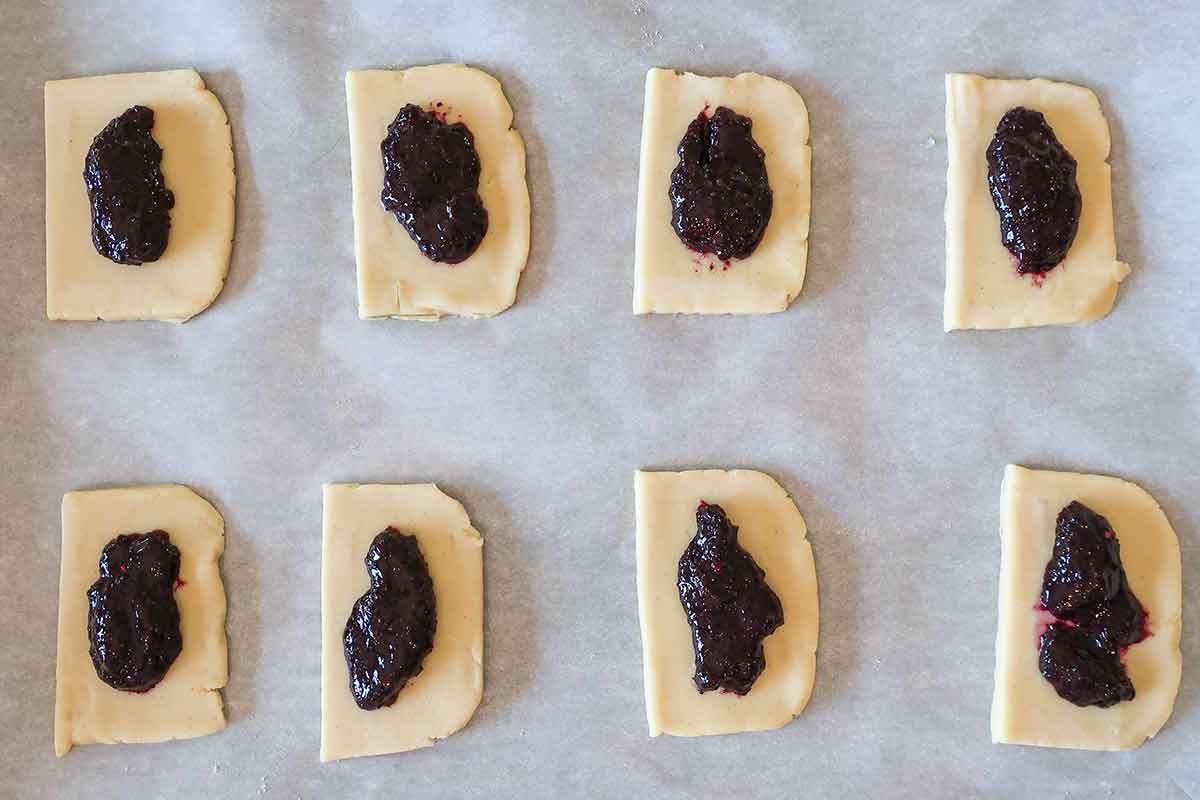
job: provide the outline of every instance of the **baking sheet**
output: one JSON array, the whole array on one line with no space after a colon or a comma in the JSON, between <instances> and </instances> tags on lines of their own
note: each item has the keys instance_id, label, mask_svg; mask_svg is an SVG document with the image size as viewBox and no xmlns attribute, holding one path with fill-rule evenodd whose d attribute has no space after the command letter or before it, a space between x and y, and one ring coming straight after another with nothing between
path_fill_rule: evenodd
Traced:
<instances>
[{"instance_id":1,"label":"baking sheet","mask_svg":"<svg viewBox=\"0 0 1200 800\"><path fill-rule=\"evenodd\" d=\"M1192 3L1053 3L1031 22L1029 3L427 2L385 3L32 3L0 2L0 252L0 359L6 384L0 396L0 652L1 796L23 798L111 795L325 797L401 792L411 797L722 796L1189 796L1200 796L1200 419L1200 274L1195 265L1200 10ZM1175 713L1159 737L1133 753L1103 754L995 746L989 743L1001 472L1007 462L1117 474L1143 484L1161 503L1183 542L1185 671ZM42 89L45 79L182 66L196 66L232 117L238 172L237 234L229 283L213 307L187 325L51 323L45 320ZM814 699L804 715L782 731L695 740L646 737L634 571L633 470L698 467L757 467L779 478L805 514L817 562L823 619ZM157 746L85 746L56 761L52 735L60 495L71 489L166 480L191 484L227 519L226 579L231 670L225 733ZM356 319L344 70L464 60L500 77L526 142L534 218L532 255L514 309L490 321L363 322ZM1111 123L1119 255L1134 266L1110 318L1082 328L942 334L945 70L1072 79L1096 89ZM424 752L319 765L320 484L324 481L429 481L462 500L485 538L486 693L466 730ZM792 82L810 107L813 135L813 220L808 282L789 313L759 318L635 318L630 314L637 169L644 71L655 65L724 75L752 69Z\"/></svg>"}]
</instances>

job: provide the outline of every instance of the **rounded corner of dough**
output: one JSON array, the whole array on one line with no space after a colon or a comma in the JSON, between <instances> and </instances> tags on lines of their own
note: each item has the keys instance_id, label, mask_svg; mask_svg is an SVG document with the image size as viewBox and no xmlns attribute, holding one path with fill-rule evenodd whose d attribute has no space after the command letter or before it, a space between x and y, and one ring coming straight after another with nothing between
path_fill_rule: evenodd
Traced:
<instances>
[{"instance_id":1,"label":"rounded corner of dough","mask_svg":"<svg viewBox=\"0 0 1200 800\"><path fill-rule=\"evenodd\" d=\"M220 528L223 536L224 524L224 518L212 501L190 486L178 484L172 487L181 491L186 498L197 506L199 510Z\"/></svg>"}]
</instances>

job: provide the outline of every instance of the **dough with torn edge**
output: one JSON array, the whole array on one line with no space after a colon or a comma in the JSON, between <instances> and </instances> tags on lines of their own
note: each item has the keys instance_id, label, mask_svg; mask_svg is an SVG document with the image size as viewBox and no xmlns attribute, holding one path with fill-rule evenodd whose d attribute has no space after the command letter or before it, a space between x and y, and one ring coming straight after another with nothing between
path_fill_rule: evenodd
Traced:
<instances>
[{"instance_id":1,"label":"dough with torn edge","mask_svg":"<svg viewBox=\"0 0 1200 800\"><path fill-rule=\"evenodd\" d=\"M485 72L460 64L442 64L399 70L349 71L346 80L350 134L353 205L360 319L392 317L435 320L446 314L482 317L496 315L514 304L518 280L527 263L530 238L530 202L525 173L525 152L522 138L513 125L513 112L497 80ZM434 262L425 257L393 214L384 209L381 199L384 175L381 147L389 126L404 105L412 103L427 109L440 101L450 123L462 122L471 130L481 166L479 192L488 215L488 229L476 252L456 265Z\"/></svg>"},{"instance_id":2,"label":"dough with torn edge","mask_svg":"<svg viewBox=\"0 0 1200 800\"><path fill-rule=\"evenodd\" d=\"M193 69L48 81L45 86L46 158L47 315L51 319L80 320L160 320L182 323L207 308L220 293L229 267L234 229L235 183L232 137L225 110ZM174 193L167 247L161 259L138 266L116 264L99 254L92 243L90 204L83 176L86 155L95 136L113 119L134 105L145 105L156 113L152 135L163 151L161 166L167 188Z\"/></svg>"},{"instance_id":3,"label":"dough with torn edge","mask_svg":"<svg viewBox=\"0 0 1200 800\"><path fill-rule=\"evenodd\" d=\"M1181 556L1177 536L1155 500L1136 484L1109 476L1033 470L1011 465L1005 469L1001 503L1001 557L995 687L991 719L993 742L1097 750L1133 749L1158 732L1171 714L1181 677ZM1149 615L1152 636L1129 649L1124 662L1136 691L1136 699L1107 708L1079 707L1060 697L1038 668L1038 605L1045 568L1052 555L1057 516L1064 506L1076 499L1108 519L1116 531L1129 584Z\"/></svg>"},{"instance_id":4,"label":"dough with torn edge","mask_svg":"<svg viewBox=\"0 0 1200 800\"><path fill-rule=\"evenodd\" d=\"M791 498L775 480L761 472L746 470L701 470L678 472L636 472L637 579L647 713L650 735L695 736L770 729L784 726L801 713L810 698L814 682L818 633L818 597L815 567L804 520ZM700 694L692 680L695 664L691 631L680 600L677 582L679 560L696 531L695 511L701 501L720 505L739 530L739 542L765 572L767 581L783 605L784 624L763 641L766 667L746 696L716 691Z\"/></svg>"},{"instance_id":5,"label":"dough with torn edge","mask_svg":"<svg viewBox=\"0 0 1200 800\"><path fill-rule=\"evenodd\" d=\"M808 112L799 92L782 81L749 72L733 77L707 77L665 69L652 69L647 73L636 227L634 313L760 314L784 311L801 290L806 270L811 198L811 155ZM694 253L680 239L671 224L670 177L679 160L677 149L688 126L705 108L715 109L723 105L753 121L752 136L765 153L768 181L773 194L772 214L762 240L749 258L732 260L726 269L714 254Z\"/></svg>"},{"instance_id":6,"label":"dough with torn edge","mask_svg":"<svg viewBox=\"0 0 1200 800\"><path fill-rule=\"evenodd\" d=\"M482 537L472 526L463 506L431 484L394 485L374 484L327 484L324 489L322 588L322 708L321 761L399 752L427 747L465 727L481 700L483 683L483 618ZM389 526L416 537L434 584L437 622L433 648L425 658L421 672L406 684L391 706L369 711L358 708L351 693L343 646L343 631L355 602L371 585L363 560L375 536Z\"/></svg>"},{"instance_id":7,"label":"dough with torn edge","mask_svg":"<svg viewBox=\"0 0 1200 800\"><path fill-rule=\"evenodd\" d=\"M157 485L66 493L62 501L62 547L54 735L56 755L62 756L77 744L163 741L198 737L225 729L220 689L227 685L228 667L225 627L226 599L218 563L224 548L224 520L211 504L183 485ZM148 532L163 529L180 552L180 585L175 594L180 616L182 651L159 684L143 694L118 691L99 680L89 654L87 589L99 578L99 558L104 547L119 534Z\"/></svg>"},{"instance_id":8,"label":"dough with torn edge","mask_svg":"<svg viewBox=\"0 0 1200 800\"><path fill-rule=\"evenodd\" d=\"M1110 133L1096 95L1086 87L1043 80L995 80L967 74L946 75L946 124L949 161L945 210L946 248L945 330L1006 328L1083 323L1105 316L1112 309L1119 283L1129 274L1129 266L1117 260L1109 163ZM1018 274L1013 257L1001 242L1000 219L989 192L986 152L1002 116L1017 105L1042 112L1058 138L1077 161L1077 181L1083 202L1077 235L1065 259L1042 277Z\"/></svg>"}]
</instances>

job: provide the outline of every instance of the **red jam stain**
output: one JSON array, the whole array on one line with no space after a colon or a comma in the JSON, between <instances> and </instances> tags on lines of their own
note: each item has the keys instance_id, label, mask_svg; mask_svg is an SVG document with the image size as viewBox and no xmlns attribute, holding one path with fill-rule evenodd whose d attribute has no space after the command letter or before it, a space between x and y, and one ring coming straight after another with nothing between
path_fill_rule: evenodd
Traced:
<instances>
[{"instance_id":1,"label":"red jam stain","mask_svg":"<svg viewBox=\"0 0 1200 800\"><path fill-rule=\"evenodd\" d=\"M429 106L429 110L441 123L447 123L449 107L440 101L435 102L431 102Z\"/></svg>"},{"instance_id":2,"label":"red jam stain","mask_svg":"<svg viewBox=\"0 0 1200 800\"><path fill-rule=\"evenodd\" d=\"M1033 608L1036 614L1035 631L1035 641L1040 647L1040 641L1042 636L1046 631L1050 625L1058 621L1056 617L1046 609L1042 602L1038 601Z\"/></svg>"},{"instance_id":3,"label":"red jam stain","mask_svg":"<svg viewBox=\"0 0 1200 800\"><path fill-rule=\"evenodd\" d=\"M181 579L182 578L177 578L175 582L173 587L173 591L177 591L187 585L187 582Z\"/></svg>"},{"instance_id":4,"label":"red jam stain","mask_svg":"<svg viewBox=\"0 0 1200 800\"><path fill-rule=\"evenodd\" d=\"M731 260L727 259L723 261L717 258L715 254L702 252L689 247L688 249L693 253L694 272L700 272L702 268L715 272L719 264L721 267L721 271L727 271L732 267Z\"/></svg>"},{"instance_id":5,"label":"red jam stain","mask_svg":"<svg viewBox=\"0 0 1200 800\"><path fill-rule=\"evenodd\" d=\"M1113 538L1114 534L1112 530L1110 529L1109 529L1104 531L1104 536L1107 540Z\"/></svg>"},{"instance_id":6,"label":"red jam stain","mask_svg":"<svg viewBox=\"0 0 1200 800\"><path fill-rule=\"evenodd\" d=\"M1048 273L1036 273L1038 272L1023 273L1019 271L1020 261L1016 256L1010 253L1009 256L1013 271L1015 275L1019 280L1029 276L1031 284L1034 288L1041 289L1044 285L1045 280Z\"/></svg>"},{"instance_id":7,"label":"red jam stain","mask_svg":"<svg viewBox=\"0 0 1200 800\"><path fill-rule=\"evenodd\" d=\"M1036 614L1035 633L1035 642L1039 648L1042 635L1046 632L1050 625L1057 623L1069 628L1076 628L1077 624L1069 620L1063 620L1058 618L1047 609L1040 600L1032 607Z\"/></svg>"}]
</instances>

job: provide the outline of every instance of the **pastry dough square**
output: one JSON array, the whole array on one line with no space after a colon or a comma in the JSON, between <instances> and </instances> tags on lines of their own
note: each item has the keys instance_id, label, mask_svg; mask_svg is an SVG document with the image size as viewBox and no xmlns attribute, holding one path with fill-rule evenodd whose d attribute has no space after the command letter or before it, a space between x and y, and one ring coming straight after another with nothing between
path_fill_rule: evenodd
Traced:
<instances>
[{"instance_id":1,"label":"pastry dough square","mask_svg":"<svg viewBox=\"0 0 1200 800\"><path fill-rule=\"evenodd\" d=\"M444 315L493 316L514 304L518 282L527 261L530 237L530 203L525 174L525 152L522 138L513 126L513 112L497 80L485 72L459 64L442 64L399 70L349 71L346 80L350 133L355 242L358 282L359 316L364 319L390 317L435 320ZM481 166L479 191L488 215L488 230L477 251L459 264L436 263L425 257L393 214L385 210L380 199L384 176L381 146L388 127L403 106L411 102L425 108L443 102L449 122L464 122L472 133Z\"/></svg>"},{"instance_id":2,"label":"pastry dough square","mask_svg":"<svg viewBox=\"0 0 1200 800\"><path fill-rule=\"evenodd\" d=\"M1159 731L1171 714L1181 677L1181 559L1178 538L1155 500L1140 487L1116 477L1034 470L1011 465L1006 468L1002 489L1001 561L995 683L991 722L993 742L1097 750L1134 749ZM1052 555L1057 517L1062 508L1076 499L1108 519L1116 531L1129 584L1149 615L1152 636L1129 649L1125 662L1136 692L1136 699L1107 708L1079 707L1060 697L1038 668L1038 605L1045 568Z\"/></svg>"},{"instance_id":3,"label":"pastry dough square","mask_svg":"<svg viewBox=\"0 0 1200 800\"><path fill-rule=\"evenodd\" d=\"M77 744L160 741L198 737L222 730L226 725L219 690L227 684L228 666L225 630L226 599L218 563L224 548L224 520L211 504L183 485L159 485L67 493L62 500L63 535L59 611L54 737L56 755L62 756ZM158 529L166 531L181 554L180 585L176 592L183 646L180 654L160 683L144 694L117 691L98 679L89 654L87 589L99 578L98 560L105 545L120 534L149 532Z\"/></svg>"},{"instance_id":4,"label":"pastry dough square","mask_svg":"<svg viewBox=\"0 0 1200 800\"><path fill-rule=\"evenodd\" d=\"M818 638L818 598L815 568L803 518L786 491L772 478L760 472L745 470L701 470L680 472L637 472L635 479L637 534L637 579L647 713L650 735L694 736L770 729L785 726L806 707L813 688ZM692 680L695 664L691 632L678 594L678 561L696 532L695 512L701 500L722 506L739 530L739 542L765 571L767 581L783 603L784 624L764 640L766 667L746 696L716 691L700 694Z\"/></svg>"},{"instance_id":5,"label":"pastry dough square","mask_svg":"<svg viewBox=\"0 0 1200 800\"><path fill-rule=\"evenodd\" d=\"M751 72L732 77L707 77L665 69L650 69L646 81L636 233L634 313L760 314L784 311L801 291L806 269L811 197L811 154L808 112L799 92L786 83ZM687 127L706 106L714 109L722 105L753 120L753 137L765 153L768 179L773 195L772 214L761 242L748 258L731 260L727 268L712 254L698 254L684 245L671 225L670 175L679 162L678 147Z\"/></svg>"},{"instance_id":6,"label":"pastry dough square","mask_svg":"<svg viewBox=\"0 0 1200 800\"><path fill-rule=\"evenodd\" d=\"M429 746L465 727L479 705L483 684L483 612L482 539L459 502L441 492L435 485L329 484L324 487L322 590L322 710L321 761L406 751ZM390 525L417 538L434 584L437 624L433 647L424 661L422 671L407 683L392 706L369 711L358 708L351 693L341 636L356 600L371 587L364 560L373 538Z\"/></svg>"},{"instance_id":7,"label":"pastry dough square","mask_svg":"<svg viewBox=\"0 0 1200 800\"><path fill-rule=\"evenodd\" d=\"M235 181L231 131L223 107L193 69L126 74L51 81L45 83L46 159L47 314L50 319L83 320L121 320L144 319L184 322L209 306L220 292L229 266L234 226ZM113 119L134 105L148 105L155 113L153 136L164 152L161 166L167 188L175 194L167 247L161 259L138 266L116 264L99 254L92 243L90 204L83 176L85 158L95 136Z\"/></svg>"},{"instance_id":8,"label":"pastry dough square","mask_svg":"<svg viewBox=\"0 0 1200 800\"><path fill-rule=\"evenodd\" d=\"M946 75L946 128L949 161L945 210L946 250L945 330L1010 328L1081 323L1104 317L1112 308L1119 283L1129 274L1129 266L1117 260L1109 163L1110 133L1096 95L1086 87L1043 80L1000 80L965 74ZM1018 274L1013 257L1002 244L999 219L988 188L986 151L1003 114L1019 105L1042 112L1058 138L1077 161L1077 180L1083 202L1077 235L1065 259L1042 277Z\"/></svg>"}]
</instances>

